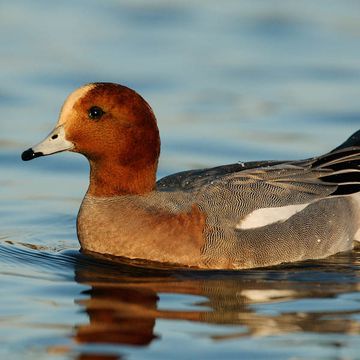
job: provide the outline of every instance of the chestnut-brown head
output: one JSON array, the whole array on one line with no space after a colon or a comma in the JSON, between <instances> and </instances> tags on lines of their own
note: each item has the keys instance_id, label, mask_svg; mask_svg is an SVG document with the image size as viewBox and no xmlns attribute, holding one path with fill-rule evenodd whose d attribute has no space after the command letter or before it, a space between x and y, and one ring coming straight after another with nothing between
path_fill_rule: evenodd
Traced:
<instances>
[{"instance_id":1,"label":"chestnut-brown head","mask_svg":"<svg viewBox=\"0 0 360 360\"><path fill-rule=\"evenodd\" d=\"M81 153L87 157L91 166L91 175L89 193L96 196L109 196L130 193L145 193L152 190L155 185L155 176L160 149L160 139L155 117L150 107L144 99L134 91L124 86L112 83L92 83L84 86L74 91L66 100L61 110L57 126L43 142L24 152L22 156L23 160L28 160L40 156L67 150Z\"/></svg>"}]
</instances>

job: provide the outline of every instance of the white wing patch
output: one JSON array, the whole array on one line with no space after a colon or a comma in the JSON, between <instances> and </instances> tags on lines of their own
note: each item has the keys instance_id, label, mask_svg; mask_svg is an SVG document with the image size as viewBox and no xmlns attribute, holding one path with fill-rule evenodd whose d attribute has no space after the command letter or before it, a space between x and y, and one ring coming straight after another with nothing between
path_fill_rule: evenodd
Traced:
<instances>
[{"instance_id":1,"label":"white wing patch","mask_svg":"<svg viewBox=\"0 0 360 360\"><path fill-rule=\"evenodd\" d=\"M354 240L360 242L360 228L356 233L354 237Z\"/></svg>"},{"instance_id":2,"label":"white wing patch","mask_svg":"<svg viewBox=\"0 0 360 360\"><path fill-rule=\"evenodd\" d=\"M240 223L236 225L236 229L242 230L246 230L251 229L262 227L278 222L283 222L287 220L299 212L305 209L309 204L301 204L297 205L292 205L280 207L274 207L258 209L252 212L245 217Z\"/></svg>"}]
</instances>

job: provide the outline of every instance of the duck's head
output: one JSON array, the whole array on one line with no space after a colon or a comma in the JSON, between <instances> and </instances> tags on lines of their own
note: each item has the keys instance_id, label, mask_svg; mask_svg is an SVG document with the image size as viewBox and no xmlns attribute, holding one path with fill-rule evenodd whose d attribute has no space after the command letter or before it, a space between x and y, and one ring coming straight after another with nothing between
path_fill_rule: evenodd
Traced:
<instances>
[{"instance_id":1,"label":"duck's head","mask_svg":"<svg viewBox=\"0 0 360 360\"><path fill-rule=\"evenodd\" d=\"M152 190L155 185L155 177L160 148L160 139L155 117L150 107L144 99L134 91L124 86L112 83L92 83L75 90L66 100L61 110L59 118L55 128L42 142L23 152L22 157L24 161L31 160L37 157L49 155L67 150L81 153L87 157L91 166L91 177L89 193L96 196L108 196L126 193L144 193ZM115 181L116 176L122 178Z\"/></svg>"}]
</instances>

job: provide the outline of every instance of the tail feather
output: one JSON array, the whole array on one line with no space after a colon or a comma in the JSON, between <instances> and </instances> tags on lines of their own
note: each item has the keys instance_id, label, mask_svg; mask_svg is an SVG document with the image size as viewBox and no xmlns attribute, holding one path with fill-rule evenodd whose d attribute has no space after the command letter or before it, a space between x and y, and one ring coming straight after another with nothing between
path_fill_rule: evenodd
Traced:
<instances>
[{"instance_id":1,"label":"tail feather","mask_svg":"<svg viewBox=\"0 0 360 360\"><path fill-rule=\"evenodd\" d=\"M347 195L360 192L360 130L355 133L341 145L329 153L317 158L311 163L311 167L322 170L328 170L319 178L324 182L338 185L336 190L331 195Z\"/></svg>"},{"instance_id":2,"label":"tail feather","mask_svg":"<svg viewBox=\"0 0 360 360\"><path fill-rule=\"evenodd\" d=\"M337 184L339 185L338 187L331 195L335 196L336 195L349 195L354 194L360 192L360 183L352 183L354 184L348 183L344 183L346 184Z\"/></svg>"},{"instance_id":3,"label":"tail feather","mask_svg":"<svg viewBox=\"0 0 360 360\"><path fill-rule=\"evenodd\" d=\"M347 170L343 170L334 172L329 175L322 176L320 177L323 181L327 182L332 183L343 185L358 183L360 184L360 170L349 169Z\"/></svg>"},{"instance_id":4,"label":"tail feather","mask_svg":"<svg viewBox=\"0 0 360 360\"><path fill-rule=\"evenodd\" d=\"M359 130L353 134L343 143L332 151L333 152L335 152L341 149L360 146L360 130Z\"/></svg>"},{"instance_id":5,"label":"tail feather","mask_svg":"<svg viewBox=\"0 0 360 360\"><path fill-rule=\"evenodd\" d=\"M312 168L326 168L331 169L335 171L344 169L351 168L357 169L360 165L360 146L355 147L347 148L336 150L338 151L333 151L329 153L319 157L312 163Z\"/></svg>"}]
</instances>

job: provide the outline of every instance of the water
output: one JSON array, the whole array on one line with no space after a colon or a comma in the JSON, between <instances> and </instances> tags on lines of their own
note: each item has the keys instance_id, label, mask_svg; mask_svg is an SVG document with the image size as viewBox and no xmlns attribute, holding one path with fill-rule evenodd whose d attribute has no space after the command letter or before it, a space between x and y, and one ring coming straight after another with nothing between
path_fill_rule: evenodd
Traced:
<instances>
[{"instance_id":1,"label":"water","mask_svg":"<svg viewBox=\"0 0 360 360\"><path fill-rule=\"evenodd\" d=\"M162 136L162 155L158 177L185 169L258 159L300 158L322 153L336 146L360 126L359 84L360 80L360 3L354 0L287 1L283 0L200 1L84 0L55 2L14 0L0 3L0 281L0 359L190 359L194 358L225 359L360 359L360 250L323 260L272 268L233 272L195 272L145 268L139 265L123 264L87 257L79 253L75 230L76 214L88 181L88 166L84 159L74 154L63 154L23 164L18 157L22 150L42 139L53 127L65 96L81 84L93 81L114 81L133 87L151 103L157 116Z\"/></svg>"}]
</instances>

